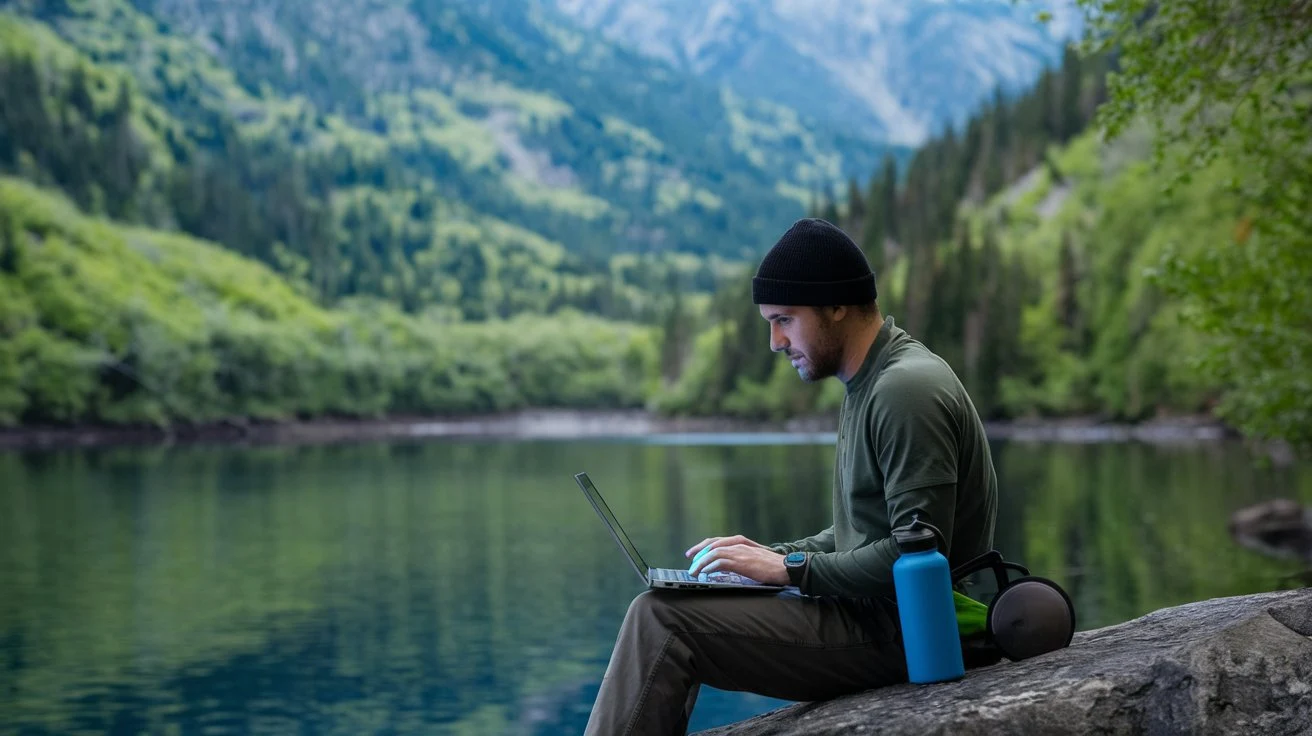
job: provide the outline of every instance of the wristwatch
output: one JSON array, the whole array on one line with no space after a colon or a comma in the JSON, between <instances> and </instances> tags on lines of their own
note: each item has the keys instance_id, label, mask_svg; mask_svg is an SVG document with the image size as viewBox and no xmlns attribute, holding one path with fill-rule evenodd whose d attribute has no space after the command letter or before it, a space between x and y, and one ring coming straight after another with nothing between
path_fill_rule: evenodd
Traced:
<instances>
[{"instance_id":1,"label":"wristwatch","mask_svg":"<svg viewBox=\"0 0 1312 736\"><path fill-rule=\"evenodd\" d=\"M800 586L806 572L810 557L809 553L803 552L792 552L784 557L784 565L791 584L795 586Z\"/></svg>"}]
</instances>

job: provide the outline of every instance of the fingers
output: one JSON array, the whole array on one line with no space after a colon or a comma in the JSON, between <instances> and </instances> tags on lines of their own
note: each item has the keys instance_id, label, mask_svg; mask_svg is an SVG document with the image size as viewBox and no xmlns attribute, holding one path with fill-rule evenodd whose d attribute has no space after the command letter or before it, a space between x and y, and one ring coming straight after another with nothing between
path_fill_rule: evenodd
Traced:
<instances>
[{"instance_id":1,"label":"fingers","mask_svg":"<svg viewBox=\"0 0 1312 736\"><path fill-rule=\"evenodd\" d=\"M726 561L722 559L717 559L706 565L696 574L707 573L713 573L719 571L720 569Z\"/></svg>"},{"instance_id":2,"label":"fingers","mask_svg":"<svg viewBox=\"0 0 1312 736\"><path fill-rule=\"evenodd\" d=\"M744 545L733 544L710 547L706 548L705 553L696 557L689 569L689 574L695 576L703 572L709 572L725 568L730 565L738 552L743 549Z\"/></svg>"},{"instance_id":3,"label":"fingers","mask_svg":"<svg viewBox=\"0 0 1312 736\"><path fill-rule=\"evenodd\" d=\"M713 537L705 539L687 550L685 553L685 557L691 557L696 554L709 545L721 538L717 537Z\"/></svg>"},{"instance_id":4,"label":"fingers","mask_svg":"<svg viewBox=\"0 0 1312 736\"><path fill-rule=\"evenodd\" d=\"M693 561L688 570L689 575L695 576L704 570L707 565L717 560L720 554L719 549L707 546L693 558Z\"/></svg>"},{"instance_id":5,"label":"fingers","mask_svg":"<svg viewBox=\"0 0 1312 736\"><path fill-rule=\"evenodd\" d=\"M765 546L751 540L742 535L735 535L726 537L713 537L705 539L687 550L684 557L692 557L708 547L718 547L730 545L745 545L755 547L766 548Z\"/></svg>"}]
</instances>

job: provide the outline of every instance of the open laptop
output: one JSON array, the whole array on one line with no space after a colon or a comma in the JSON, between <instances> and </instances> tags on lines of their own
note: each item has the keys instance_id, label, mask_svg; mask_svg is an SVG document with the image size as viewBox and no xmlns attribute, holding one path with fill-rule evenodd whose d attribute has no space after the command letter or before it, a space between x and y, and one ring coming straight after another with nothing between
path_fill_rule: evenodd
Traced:
<instances>
[{"instance_id":1,"label":"open laptop","mask_svg":"<svg viewBox=\"0 0 1312 736\"><path fill-rule=\"evenodd\" d=\"M733 572L702 573L695 577L690 575L686 569L666 569L650 568L622 528L597 489L586 473L577 473L574 478L616 541L629 558L632 565L642 579L650 588L692 590L736 590L760 592L783 591L785 586L761 583Z\"/></svg>"}]
</instances>

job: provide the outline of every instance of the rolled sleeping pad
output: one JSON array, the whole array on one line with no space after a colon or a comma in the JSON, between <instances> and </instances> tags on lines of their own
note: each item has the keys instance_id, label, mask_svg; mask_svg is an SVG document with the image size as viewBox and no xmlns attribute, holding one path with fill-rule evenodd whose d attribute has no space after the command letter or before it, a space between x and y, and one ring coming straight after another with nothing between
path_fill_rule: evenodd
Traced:
<instances>
[{"instance_id":1,"label":"rolled sleeping pad","mask_svg":"<svg viewBox=\"0 0 1312 736\"><path fill-rule=\"evenodd\" d=\"M1066 647L1071 643L1076 627L1075 610L1069 597L1063 589L1051 580L1035 576L1025 576L1011 582L996 595L988 607L987 626L995 644L1004 656L1013 661L1018 661Z\"/></svg>"}]
</instances>

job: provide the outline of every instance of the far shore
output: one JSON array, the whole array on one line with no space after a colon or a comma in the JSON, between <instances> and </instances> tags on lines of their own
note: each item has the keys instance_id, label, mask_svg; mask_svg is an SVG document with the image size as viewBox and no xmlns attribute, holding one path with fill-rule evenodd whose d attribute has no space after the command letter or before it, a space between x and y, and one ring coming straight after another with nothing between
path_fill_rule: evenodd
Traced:
<instances>
[{"instance_id":1,"label":"far shore","mask_svg":"<svg viewBox=\"0 0 1312 736\"><path fill-rule=\"evenodd\" d=\"M832 442L837 420L836 414L780 420L751 420L736 418L669 417L639 410L628 411L541 409L481 415L363 419L331 418L277 422L227 422L175 426L166 428L147 426L30 426L0 429L0 451L129 445L194 444L321 444L389 440L417 440L439 438L546 440L593 439L646 439L695 442L716 436L747 435L741 439ZM990 438L1020 441L1090 443L1135 441L1157 443L1196 443L1235 439L1235 432L1208 416L1183 416L1149 420L1135 424L1107 422L1085 417L1041 419L986 423Z\"/></svg>"}]
</instances>

